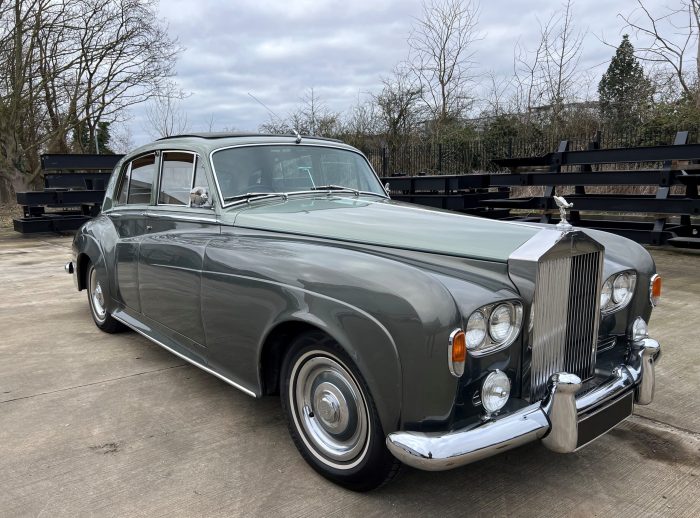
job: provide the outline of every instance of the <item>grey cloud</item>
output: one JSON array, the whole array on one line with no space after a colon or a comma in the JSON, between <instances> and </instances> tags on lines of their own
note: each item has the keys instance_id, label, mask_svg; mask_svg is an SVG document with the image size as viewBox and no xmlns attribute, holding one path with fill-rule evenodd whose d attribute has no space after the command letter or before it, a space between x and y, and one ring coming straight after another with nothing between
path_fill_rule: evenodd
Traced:
<instances>
[{"instance_id":1,"label":"grey cloud","mask_svg":"<svg viewBox=\"0 0 700 518\"><path fill-rule=\"evenodd\" d=\"M177 64L177 80L181 87L193 94L182 103L193 130L204 130L212 114L217 128L228 127L254 130L269 117L267 111L247 95L249 91L282 116L295 107L308 88L312 87L333 111L343 111L356 102L358 93L379 90L382 76L390 74L393 67L408 55L407 39L413 19L420 11L420 1L382 0L331 1L327 0L240 0L232 2L169 0L161 2L160 11L169 23L171 33L186 47ZM518 40L526 47L535 45L538 35L538 19L544 22L552 11L561 5L559 0L482 2L480 24L484 39L475 46L479 73L491 70L508 77L512 70L513 47ZM594 36L603 34L614 43L618 41L622 23L616 17L617 12L629 9L629 3L622 0L581 0L574 6L577 27L593 31L586 38L580 63L588 69L606 63L613 51ZM149 140L143 128L142 109L133 110L132 127L136 144Z\"/></svg>"}]
</instances>

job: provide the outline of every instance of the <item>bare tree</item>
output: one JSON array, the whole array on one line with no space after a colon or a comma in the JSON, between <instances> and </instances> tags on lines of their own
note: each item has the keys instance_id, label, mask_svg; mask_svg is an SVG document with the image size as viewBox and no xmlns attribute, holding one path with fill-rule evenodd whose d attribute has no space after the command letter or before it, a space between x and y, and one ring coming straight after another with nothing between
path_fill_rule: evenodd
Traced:
<instances>
[{"instance_id":1,"label":"bare tree","mask_svg":"<svg viewBox=\"0 0 700 518\"><path fill-rule=\"evenodd\" d=\"M123 117L128 107L145 101L157 94L173 75L173 65L180 48L167 34L167 27L158 16L156 0L16 0L0 2L0 183L0 199L11 198L13 188L25 186L39 175L39 153L47 151L97 151L98 134Z\"/></svg>"},{"instance_id":2,"label":"bare tree","mask_svg":"<svg viewBox=\"0 0 700 518\"><path fill-rule=\"evenodd\" d=\"M146 129L150 136L155 139L181 134L189 131L189 125L187 115L181 108L181 101L185 97L185 93L172 84L161 94L151 99L146 106L145 112L147 121L147 125Z\"/></svg>"},{"instance_id":3,"label":"bare tree","mask_svg":"<svg viewBox=\"0 0 700 518\"><path fill-rule=\"evenodd\" d=\"M513 78L515 87L514 102L517 112L525 115L525 122L530 124L533 109L541 104L544 91L544 81L541 72L542 63L546 58L545 45L545 38L540 38L537 46L531 51L525 48L518 42L515 47L513 62Z\"/></svg>"},{"instance_id":4,"label":"bare tree","mask_svg":"<svg viewBox=\"0 0 700 518\"><path fill-rule=\"evenodd\" d=\"M390 147L396 147L416 133L423 118L423 114L419 104L422 97L422 90L418 81L407 67L400 65L395 68L393 75L383 79L383 87L380 93L374 96L374 101L378 108L378 115L382 130Z\"/></svg>"},{"instance_id":5,"label":"bare tree","mask_svg":"<svg viewBox=\"0 0 700 518\"><path fill-rule=\"evenodd\" d=\"M473 0L431 0L423 3L422 17L416 20L408 40L411 51L410 61L421 86L421 94L439 128L448 121L463 117L472 100L469 94L469 85L475 79L474 60L474 43L481 38L477 30L479 11L479 4Z\"/></svg>"},{"instance_id":6,"label":"bare tree","mask_svg":"<svg viewBox=\"0 0 700 518\"><path fill-rule=\"evenodd\" d=\"M378 107L373 97L363 99L358 92L357 101L350 109L342 124L342 130L343 138L350 143L360 145L366 138L374 136L378 133L380 124L379 119Z\"/></svg>"},{"instance_id":7,"label":"bare tree","mask_svg":"<svg viewBox=\"0 0 700 518\"><path fill-rule=\"evenodd\" d=\"M567 0L561 11L555 13L541 29L541 38L543 42L544 59L540 62L543 73L544 85L544 102L551 107L552 115L555 122L559 117L565 103L575 97L576 88L578 88L580 76L579 63L584 34L576 29L573 23L573 5L571 0Z\"/></svg>"},{"instance_id":8,"label":"bare tree","mask_svg":"<svg viewBox=\"0 0 700 518\"><path fill-rule=\"evenodd\" d=\"M312 86L301 97L299 106L283 119L266 107L270 113L270 118L268 122L261 125L259 129L263 132L277 134L293 133L295 131L301 134L332 137L338 135L341 130L341 121L339 113L331 111L323 100L317 94Z\"/></svg>"},{"instance_id":9,"label":"bare tree","mask_svg":"<svg viewBox=\"0 0 700 518\"><path fill-rule=\"evenodd\" d=\"M696 107L700 109L700 86L697 81L700 70L700 0L680 0L673 6L666 7L662 13L653 13L641 0L637 0L638 7L629 14L620 16L629 28L633 29L640 42L636 46L637 54L640 59L653 63L670 72L670 76L674 77L684 94L693 101ZM696 56L691 56L694 50Z\"/></svg>"}]
</instances>

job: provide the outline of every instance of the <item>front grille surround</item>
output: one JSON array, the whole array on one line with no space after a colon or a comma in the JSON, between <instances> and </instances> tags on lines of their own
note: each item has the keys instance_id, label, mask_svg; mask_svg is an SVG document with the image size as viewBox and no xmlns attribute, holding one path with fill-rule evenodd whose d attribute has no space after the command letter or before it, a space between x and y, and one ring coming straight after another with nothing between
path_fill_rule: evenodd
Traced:
<instances>
[{"instance_id":1,"label":"front grille surround","mask_svg":"<svg viewBox=\"0 0 700 518\"><path fill-rule=\"evenodd\" d=\"M532 308L534 319L530 345L532 350L530 384L530 399L534 401L544 398L548 379L551 375L562 371L577 375L584 381L592 377L594 373L599 320L599 288L603 256L600 250L542 260L539 265Z\"/></svg>"},{"instance_id":2,"label":"front grille surround","mask_svg":"<svg viewBox=\"0 0 700 518\"><path fill-rule=\"evenodd\" d=\"M564 371L578 375L584 381L592 377L595 370L596 350L600 317L600 292L602 281L604 258L604 247L582 231L561 232L551 229L544 229L513 253L508 260L509 274L527 305L528 324L523 335L522 392L524 398L532 402L540 400L545 396L547 381L552 374Z\"/></svg>"}]
</instances>

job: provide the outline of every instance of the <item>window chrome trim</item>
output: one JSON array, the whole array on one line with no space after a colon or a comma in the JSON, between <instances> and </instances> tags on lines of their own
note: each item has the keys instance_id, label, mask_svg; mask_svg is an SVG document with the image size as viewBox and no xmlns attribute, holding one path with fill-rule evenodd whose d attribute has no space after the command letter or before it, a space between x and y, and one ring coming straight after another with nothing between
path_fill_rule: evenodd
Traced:
<instances>
[{"instance_id":1,"label":"window chrome trim","mask_svg":"<svg viewBox=\"0 0 700 518\"><path fill-rule=\"evenodd\" d=\"M192 155L193 158L192 163L192 168L190 178L190 192L194 183L197 160L199 156L196 152L187 150L160 150L160 159L158 177L158 187L155 202L155 206L176 207L180 207L191 208L191 197L188 196L188 202L185 204L168 204L159 202L161 191L162 177L166 153L179 153Z\"/></svg>"},{"instance_id":2,"label":"window chrome trim","mask_svg":"<svg viewBox=\"0 0 700 518\"><path fill-rule=\"evenodd\" d=\"M212 150L209 154L209 164L211 167L218 195L222 209L247 202L247 200L238 200L225 204L218 180L218 175L213 163L213 155L218 152L231 149L247 147L276 146L305 147L312 147L327 148L351 152L362 157L377 181L381 190L385 195L378 193L370 193L373 195L386 199L390 199L386 192L380 179L373 167L371 163L363 153L353 148L348 148L336 145L321 144L317 144L277 142L271 143L261 143L230 145ZM287 193L273 193L277 195L301 193L311 192L312 193L317 191L295 191ZM326 191L321 190L317 193L325 193Z\"/></svg>"},{"instance_id":3,"label":"window chrome trim","mask_svg":"<svg viewBox=\"0 0 700 518\"><path fill-rule=\"evenodd\" d=\"M122 167L126 166L126 170L125 174L127 179L126 191L127 195L126 202L122 203L118 203L118 197L122 190L123 177L117 179L117 184L111 198L113 207L124 207L130 205L150 205L150 203L146 204L129 204L131 175L133 161L149 155L154 155L154 164L159 168L157 164L158 158L158 150L150 150L135 156L131 157L127 163L122 165ZM159 181L159 174L156 174L151 185L151 203L153 200L153 194L156 185Z\"/></svg>"}]
</instances>

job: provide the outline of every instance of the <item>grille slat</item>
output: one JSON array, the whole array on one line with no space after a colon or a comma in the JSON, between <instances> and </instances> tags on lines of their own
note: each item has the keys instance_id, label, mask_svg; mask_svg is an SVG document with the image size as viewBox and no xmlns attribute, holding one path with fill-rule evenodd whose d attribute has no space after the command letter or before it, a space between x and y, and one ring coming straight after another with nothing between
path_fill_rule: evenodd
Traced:
<instances>
[{"instance_id":1,"label":"grille slat","mask_svg":"<svg viewBox=\"0 0 700 518\"><path fill-rule=\"evenodd\" d=\"M599 314L598 287L600 282L603 254L599 251L543 260L538 266L533 305L534 317L532 339L531 378L531 401L544 398L548 378L556 372L565 371L577 375L583 380L589 379L594 373Z\"/></svg>"}]
</instances>

